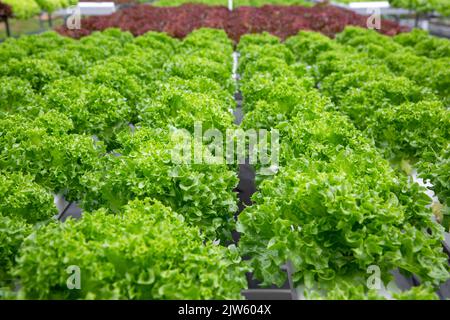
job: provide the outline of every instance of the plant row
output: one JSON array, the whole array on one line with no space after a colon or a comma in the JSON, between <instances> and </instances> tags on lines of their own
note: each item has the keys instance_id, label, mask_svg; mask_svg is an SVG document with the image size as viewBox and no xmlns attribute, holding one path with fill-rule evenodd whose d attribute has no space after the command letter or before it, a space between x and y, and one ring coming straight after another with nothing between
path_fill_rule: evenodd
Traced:
<instances>
[{"instance_id":1,"label":"plant row","mask_svg":"<svg viewBox=\"0 0 450 320\"><path fill-rule=\"evenodd\" d=\"M414 11L417 13L429 13L436 12L444 16L450 16L450 6L447 0L389 0L390 6L397 8L409 9ZM375 0L338 0L334 2L347 4L355 2L366 2L377 1Z\"/></svg>"},{"instance_id":2,"label":"plant row","mask_svg":"<svg viewBox=\"0 0 450 320\"><path fill-rule=\"evenodd\" d=\"M443 227L434 222L425 190L392 166L386 158L416 158L445 183L448 179L448 153L433 157L430 151L448 141L448 114L443 104L445 93L429 73L425 84L404 77L379 57L382 50L391 55L389 44L431 64L446 62L444 43L426 38L433 47L433 55L425 55L415 41L424 34L401 35L393 39L350 27L333 40L314 32L303 32L281 44L279 39L268 34L244 36L239 45L241 82L245 112L244 129L278 129L282 137L278 173L272 177L258 176L259 192L252 198L255 204L242 212L237 227L242 236L238 247L227 246L235 227L237 168L231 165L173 163L172 152L186 132L193 134L194 121L201 121L204 128L233 129L233 115L232 44L223 31L202 28L181 41L153 31L136 38L130 33L112 29L75 40L50 33L7 40L0 47L0 113L0 221L2 236L0 277L6 280L0 296L15 297L14 286L19 280L21 298L69 298L184 299L239 298L246 285L245 272L251 269L264 284L281 284L286 279L279 266L290 260L295 267L294 280L307 298L381 298L382 291L367 288L367 268L379 268L389 298L435 298L434 289L450 275L441 244ZM79 202L85 213L80 221L54 222L53 193ZM401 294L391 287L391 270L398 268L406 275L416 274L423 285ZM66 289L69 266L78 266L82 273L82 291ZM364 42L362 35L374 39L373 55L355 44ZM195 150L195 144L188 145L204 157L214 156L206 144ZM353 104L366 117L359 120L343 100ZM413 121L417 113L431 119L432 126ZM385 144L378 137L384 129L388 138ZM380 73L379 78L371 78L370 68ZM247 264L240 257L250 257Z\"/></svg>"},{"instance_id":3,"label":"plant row","mask_svg":"<svg viewBox=\"0 0 450 320\"><path fill-rule=\"evenodd\" d=\"M138 5L121 10L109 16L90 17L81 20L81 30L70 30L65 26L60 27L56 30L62 34L77 38L87 35L94 31L114 27L130 32L135 35L140 35L150 30L154 31L165 32L174 37L183 38L193 30L204 27L224 29L231 39L237 42L242 35L249 33L269 32L283 39L290 36L297 34L299 30L314 30L329 36L333 36L344 29L346 25L367 26L367 17L338 7L325 5L311 7L295 6L279 6L267 5L260 7L240 7L230 12L226 6L210 6L198 4L185 4L177 7L158 7L147 5ZM382 20L380 33L392 35L407 30L398 24L387 20Z\"/></svg>"},{"instance_id":4,"label":"plant row","mask_svg":"<svg viewBox=\"0 0 450 320\"><path fill-rule=\"evenodd\" d=\"M323 93L331 98L335 104L335 108L349 117L358 129L363 130L365 135L373 139L386 158L398 163L410 174L411 164L417 167L422 178L430 179L434 190L444 207L442 211L444 216L448 216L450 193L448 158L450 142L450 113L448 109L450 77L450 57L448 53L449 43L429 37L428 42L436 46L430 45L427 56L422 55L423 51L413 43L417 35L425 37L423 33L417 32L392 38L385 37L363 29L349 27L333 40L314 33L301 33L285 42L295 54L296 60L308 63L314 71L315 82Z\"/></svg>"},{"instance_id":5,"label":"plant row","mask_svg":"<svg viewBox=\"0 0 450 320\"><path fill-rule=\"evenodd\" d=\"M278 39L267 34L243 36L239 45L242 80L241 87L246 112L243 124L245 128L262 128L280 131L281 146L279 171L274 177L259 179L259 191L252 197L253 205L245 209L238 218L238 230L241 234L239 245L242 254L249 257L254 276L266 285L274 283L281 285L286 277L278 268L288 260L292 263L294 270L293 278L303 297L310 298L344 299L391 298L425 299L436 297L433 292L439 284L450 277L447 258L442 249L443 228L432 220L432 211L427 206L430 201L423 188L392 168L372 142L328 97L315 88L315 68L305 59L295 59L303 53L316 57L315 48L323 50L320 34L302 32L298 36L288 39L286 44L280 44ZM391 271L398 268L405 275L416 274L423 285L402 293L393 284ZM369 268L377 268L381 279L380 288L367 286ZM308 42L310 46L301 50L300 41Z\"/></svg>"},{"instance_id":6,"label":"plant row","mask_svg":"<svg viewBox=\"0 0 450 320\"><path fill-rule=\"evenodd\" d=\"M51 13L59 9L60 9L75 5L78 3L78 0L0 0L0 6L8 5L12 11L12 15L8 15L8 17L12 16L18 19L27 19L32 17L38 14L42 11L47 11L45 12Z\"/></svg>"},{"instance_id":7,"label":"plant row","mask_svg":"<svg viewBox=\"0 0 450 320\"><path fill-rule=\"evenodd\" d=\"M389 0L390 4L395 7L414 10L415 12L422 13L430 13L435 11L440 14L444 16L450 16L450 4L445 0Z\"/></svg>"},{"instance_id":8,"label":"plant row","mask_svg":"<svg viewBox=\"0 0 450 320\"><path fill-rule=\"evenodd\" d=\"M51 33L6 40L0 47L3 64L0 69L1 120L0 149L0 220L2 232L1 267L4 289L0 294L4 297L85 299L192 299L239 298L241 290L246 287L245 273L246 269L235 246L227 247L234 229L234 214L237 209L237 196L233 191L238 182L236 168L227 165L187 164L173 162L171 152L184 131L193 132L194 121L202 121L203 131L213 127L223 130L233 127L232 109L234 86L232 79L232 44L223 31L202 28L180 41L163 34L151 32L135 39L130 33L113 30L95 33L78 41ZM54 220L53 194L63 194L68 200L77 201L83 209L83 217L77 221L70 219L63 223ZM66 284L69 266L79 266L81 274L81 290L68 290ZM204 157L212 156L207 146L201 146L200 151ZM17 280L20 284L20 292L12 291Z\"/></svg>"}]
</instances>

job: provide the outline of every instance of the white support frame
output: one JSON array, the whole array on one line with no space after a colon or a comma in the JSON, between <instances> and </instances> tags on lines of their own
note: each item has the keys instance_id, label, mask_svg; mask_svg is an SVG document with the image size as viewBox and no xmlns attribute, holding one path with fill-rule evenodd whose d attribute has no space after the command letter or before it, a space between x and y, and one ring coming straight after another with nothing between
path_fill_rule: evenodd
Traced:
<instances>
[{"instance_id":1,"label":"white support frame","mask_svg":"<svg viewBox=\"0 0 450 320\"><path fill-rule=\"evenodd\" d=\"M114 2L79 2L76 7L68 8L59 10L54 13L55 16L67 16L72 14L74 8L79 8L81 15L88 16L95 16L108 15L116 12L116 7Z\"/></svg>"}]
</instances>

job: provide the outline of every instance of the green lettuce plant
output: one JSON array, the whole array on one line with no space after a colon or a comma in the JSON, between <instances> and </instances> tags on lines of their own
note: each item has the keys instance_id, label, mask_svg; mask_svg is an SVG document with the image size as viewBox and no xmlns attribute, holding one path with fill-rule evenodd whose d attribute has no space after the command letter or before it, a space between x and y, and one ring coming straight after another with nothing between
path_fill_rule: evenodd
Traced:
<instances>
[{"instance_id":1,"label":"green lettuce plant","mask_svg":"<svg viewBox=\"0 0 450 320\"><path fill-rule=\"evenodd\" d=\"M119 137L119 141L124 147L117 150L122 156L110 155L103 157L99 163L100 168L86 173L83 177L83 185L88 189L81 203L87 209L103 207L116 211L131 199L142 199L146 197L152 197L169 206L179 213L183 215L188 223L199 227L210 238L230 239L234 223L234 214L237 209L237 195L232 191L238 184L237 173L225 164L213 164L203 161L198 164L194 163L194 157L190 157L190 163L182 162L178 164L173 156L173 152L177 147L179 142L167 128L157 129L139 128L133 133L129 131ZM210 154L206 147L200 146L206 156Z\"/></svg>"},{"instance_id":2,"label":"green lettuce plant","mask_svg":"<svg viewBox=\"0 0 450 320\"><path fill-rule=\"evenodd\" d=\"M82 219L78 221L70 219L64 223L55 222L43 227L35 232L32 239L26 241L21 249L17 267L14 274L20 278L21 288L19 294L20 298L35 299L239 299L241 290L246 287L245 270L238 251L234 246L223 247L204 240L195 227L189 227L184 221L183 217L157 201L146 199L132 202L115 214L110 214L104 209L90 213L85 213ZM66 281L70 275L66 271L69 266L78 266L80 273L80 290L68 290Z\"/></svg>"},{"instance_id":3,"label":"green lettuce plant","mask_svg":"<svg viewBox=\"0 0 450 320\"><path fill-rule=\"evenodd\" d=\"M51 111L40 115L31 121L19 115L8 116L0 120L0 127L4 130L0 136L0 169L9 172L20 172L35 176L35 181L55 193L65 193L68 199L77 199L83 191L80 180L84 173L91 170L97 166L97 161L105 152L102 142L95 143L91 136L67 133L73 130L73 123L68 117L55 111Z\"/></svg>"}]
</instances>

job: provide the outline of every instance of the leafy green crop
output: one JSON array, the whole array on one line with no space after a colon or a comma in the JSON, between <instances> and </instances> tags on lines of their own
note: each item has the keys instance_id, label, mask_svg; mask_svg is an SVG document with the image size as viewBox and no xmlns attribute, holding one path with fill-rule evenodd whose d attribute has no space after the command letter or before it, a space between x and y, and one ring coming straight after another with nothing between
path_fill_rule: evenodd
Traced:
<instances>
[{"instance_id":1,"label":"leafy green crop","mask_svg":"<svg viewBox=\"0 0 450 320\"><path fill-rule=\"evenodd\" d=\"M434 222L425 189L394 169L384 157L418 160L420 177L431 180L434 190L444 205L444 224L448 207L448 143L450 136L446 43L418 34L391 39L363 29L348 28L334 40L313 32L302 32L283 43L269 34L243 36L239 45L241 85L245 115L242 128L280 131L280 157L273 176L258 176L259 192L254 195L254 204L241 213L237 226L241 233L240 250L210 242L215 239L227 245L235 228L237 167L226 163L207 142L195 145L191 139L184 147L191 162L179 163L174 155L183 140L192 137L195 121L202 121L203 132L214 127L223 133L234 128L232 113L236 84L232 77L232 44L223 30L198 29L180 41L154 31L135 38L130 33L111 28L76 41L51 32L7 41L0 46L0 57L5 61L0 67L0 229L9 229L2 234L0 277L10 277L10 268L21 283L20 298L103 299L191 299L240 298L240 290L245 287L246 264L264 284L283 284L285 277L279 266L289 261L293 262L295 283L303 286L305 298L352 299L380 299L385 297L366 287L368 266L379 266L384 286L392 279L390 271L397 268L406 275L416 274L424 286L402 293L395 292L393 298L434 298L433 288L450 277L447 259L441 248L442 227ZM70 201L77 201L85 211L81 220L44 224L55 212L50 193L61 193ZM81 267L81 290L66 290L67 266ZM430 54L419 43L423 40L431 46ZM249 257L248 263L241 263L241 256ZM199 155L203 163L193 163ZM14 256L20 250L18 265Z\"/></svg>"},{"instance_id":2,"label":"leafy green crop","mask_svg":"<svg viewBox=\"0 0 450 320\"><path fill-rule=\"evenodd\" d=\"M28 81L15 77L0 77L0 94L1 98L0 103L0 114L3 115L20 113L21 114L32 117L36 116L39 111L40 102L40 98L36 95Z\"/></svg>"},{"instance_id":3,"label":"leafy green crop","mask_svg":"<svg viewBox=\"0 0 450 320\"><path fill-rule=\"evenodd\" d=\"M444 102L448 104L448 100L450 95L450 69L450 58L432 59L417 56L411 53L395 53L386 57L386 63L395 73L403 75L415 81L420 85L428 87L434 90L442 97Z\"/></svg>"},{"instance_id":4,"label":"leafy green crop","mask_svg":"<svg viewBox=\"0 0 450 320\"><path fill-rule=\"evenodd\" d=\"M50 13L54 12L54 11L63 7L63 4L69 5L68 4L66 1L58 0L35 0L38 5L39 5L41 9Z\"/></svg>"},{"instance_id":5,"label":"leafy green crop","mask_svg":"<svg viewBox=\"0 0 450 320\"><path fill-rule=\"evenodd\" d=\"M118 65L126 66L127 73L135 77L140 80L140 84L143 92L147 92L146 87L151 86L153 81L163 78L163 74L161 69L163 65L165 57L158 51L149 49L145 50L134 45L130 45L125 49L129 52L127 55L115 56L110 57L107 61L113 66Z\"/></svg>"},{"instance_id":6,"label":"leafy green crop","mask_svg":"<svg viewBox=\"0 0 450 320\"><path fill-rule=\"evenodd\" d=\"M448 209L447 200L448 170L445 165L449 158L442 149L447 145L450 138L449 115L445 107L448 103L448 58L445 53L447 40L438 41L419 32L397 36L395 43L391 38L382 36L375 32L349 26L345 31L337 36L337 42L308 32L285 41L295 54L298 60L309 59L306 49L315 46L319 37L323 43L312 61L318 87L336 103L335 109L348 115L359 129L365 130L365 135L372 138L388 159L406 159L419 162L419 174L430 180L440 200L444 205L438 216L445 227L448 223ZM430 53L426 55L424 49L416 44L426 40L430 47ZM414 84L405 78L413 79Z\"/></svg>"},{"instance_id":7,"label":"leafy green crop","mask_svg":"<svg viewBox=\"0 0 450 320\"><path fill-rule=\"evenodd\" d=\"M149 31L141 36L134 38L131 43L144 49L151 49L159 51L165 56L169 56L174 53L176 49L179 45L179 43L176 39L172 38L166 34Z\"/></svg>"},{"instance_id":8,"label":"leafy green crop","mask_svg":"<svg viewBox=\"0 0 450 320\"><path fill-rule=\"evenodd\" d=\"M26 56L27 52L24 48L20 48L15 38L8 38L1 44L0 49L0 56L1 60L5 63L14 58L16 59L20 59ZM0 70L4 69L4 65L2 65L1 67L0 65Z\"/></svg>"},{"instance_id":9,"label":"leafy green crop","mask_svg":"<svg viewBox=\"0 0 450 320\"><path fill-rule=\"evenodd\" d=\"M439 104L437 97L432 94L429 89L418 86L411 81L403 77L385 76L375 80L368 80L364 82L352 82L353 87L348 88L351 85L347 82L347 90L342 97L338 104L338 109L351 117L359 127L364 128L370 123L370 119L375 111L382 109L388 109L393 106L408 102L413 103L426 100L430 101L434 100L434 104L438 105L443 108L442 104Z\"/></svg>"},{"instance_id":10,"label":"leafy green crop","mask_svg":"<svg viewBox=\"0 0 450 320\"><path fill-rule=\"evenodd\" d=\"M432 288L424 286L416 286L418 287L414 287L407 291L398 294L394 294L394 298L398 299L399 300L438 300L439 298Z\"/></svg>"},{"instance_id":11,"label":"leafy green crop","mask_svg":"<svg viewBox=\"0 0 450 320\"><path fill-rule=\"evenodd\" d=\"M221 86L221 84L209 78L202 76L197 76L188 80L177 77L171 77L155 83L156 87L153 93L155 99L160 99L161 94L159 93L170 94L171 88L176 93L182 91L189 94L191 93L208 94L213 98L217 99L217 110L228 110L234 107L235 102L233 96Z\"/></svg>"},{"instance_id":12,"label":"leafy green crop","mask_svg":"<svg viewBox=\"0 0 450 320\"><path fill-rule=\"evenodd\" d=\"M11 284L13 277L10 273L12 267L15 263L15 257L24 239L32 233L32 225L25 222L25 220L18 217L11 217L5 216L0 212L0 238L1 242L0 251L0 285L1 289L9 289ZM0 290L0 298L3 296Z\"/></svg>"},{"instance_id":13,"label":"leafy green crop","mask_svg":"<svg viewBox=\"0 0 450 320\"><path fill-rule=\"evenodd\" d=\"M446 56L441 58L431 59L424 56L417 55L412 48L402 46L389 37L380 34L372 30L349 26L340 34L335 38L338 42L354 48L361 52L365 52L372 58L378 60L377 63L386 64L390 69L390 71L398 75L402 75L413 80L418 84L432 89L441 96L447 104L450 94L450 57Z\"/></svg>"},{"instance_id":14,"label":"leafy green crop","mask_svg":"<svg viewBox=\"0 0 450 320\"><path fill-rule=\"evenodd\" d=\"M64 76L64 72L60 69L59 65L53 62L47 60L27 58L20 60L21 61L14 59L10 60L3 69L4 70L0 69L0 74L2 73L7 76L15 76L20 75L21 78L29 81L32 86L34 90L38 91L42 89L42 87L50 82L55 80Z\"/></svg>"},{"instance_id":15,"label":"leafy green crop","mask_svg":"<svg viewBox=\"0 0 450 320\"><path fill-rule=\"evenodd\" d=\"M182 42L178 50L188 54L195 54L201 51L208 51L212 50L216 52L219 56L226 55L225 61L219 61L227 65L231 65L232 61L230 57L233 52L232 42L228 37L224 30L215 29L209 28L203 28L194 31L187 36ZM211 59L215 59L217 58L212 56Z\"/></svg>"},{"instance_id":16,"label":"leafy green crop","mask_svg":"<svg viewBox=\"0 0 450 320\"><path fill-rule=\"evenodd\" d=\"M414 287L404 291L400 291L395 285L391 289L389 285L384 290L371 289L367 290L366 285L356 285L348 281L350 279L343 278L339 278L335 282L319 286L312 290L304 290L303 294L306 299L321 300L319 299L336 300L384 300L388 299L405 300L438 300L439 296L433 291L435 291L433 287L422 285Z\"/></svg>"},{"instance_id":17,"label":"leafy green crop","mask_svg":"<svg viewBox=\"0 0 450 320\"><path fill-rule=\"evenodd\" d=\"M27 19L33 16L38 14L40 11L40 9L38 5L35 1L36 0L2 0L3 3L10 5L13 11L13 15L19 19Z\"/></svg>"},{"instance_id":18,"label":"leafy green crop","mask_svg":"<svg viewBox=\"0 0 450 320\"><path fill-rule=\"evenodd\" d=\"M105 142L111 144L115 137L115 133L126 127L131 120L131 112L125 98L116 91L105 86L92 83L87 83L78 78L72 77L68 77L54 82L46 87L44 90L46 106L50 110L56 110L66 115L72 120L74 127L74 132L84 134L96 135Z\"/></svg>"},{"instance_id":19,"label":"leafy green crop","mask_svg":"<svg viewBox=\"0 0 450 320\"><path fill-rule=\"evenodd\" d=\"M389 0L390 5L395 8L395 7L405 9L409 9L414 11L418 14L425 14L429 13L436 12L444 16L450 16L450 6L447 0ZM347 4L349 3L356 2L377 1L375 0L339 0L336 2L343 3Z\"/></svg>"},{"instance_id":20,"label":"leafy green crop","mask_svg":"<svg viewBox=\"0 0 450 320\"><path fill-rule=\"evenodd\" d=\"M439 58L450 57L450 42L446 39L441 38L429 35L426 31L418 29L414 29L410 32L406 33L401 33L397 35L393 38L395 42L408 47L412 47L417 55L423 56L427 56L429 58Z\"/></svg>"},{"instance_id":21,"label":"leafy green crop","mask_svg":"<svg viewBox=\"0 0 450 320\"><path fill-rule=\"evenodd\" d=\"M263 180L253 198L253 205L244 209L238 219L237 230L241 232L240 245L243 255L248 256L255 277L267 285L274 283L280 285L286 280L279 266L291 260L294 268L294 281L305 289L306 297L324 297L333 299L368 298L380 298L379 293L367 289L367 267L374 265L380 267L382 280L385 285L392 279L390 271L398 267L402 273L418 275L428 290L449 278L447 259L441 245L443 228L431 220L432 212L428 207L429 199L422 187L395 171L365 135L353 125L349 118L339 111L348 109L357 124L366 122L380 127L368 127L381 133L383 124L394 129L403 137L395 146L403 145L401 150L407 150L406 142L414 147L414 139L425 133L442 137L436 145L446 140L445 117L440 117L445 110L431 93L401 78L396 78L384 85L381 80L386 74L379 75L368 66L357 75L351 74L337 86L339 92L333 96L339 104L335 105L308 86L294 86L295 81L302 82L302 73L284 78L276 69L253 73L243 80L244 107L248 112L244 121L246 129L253 126L279 129L281 143L280 168L275 176ZM322 39L325 45L318 47L318 56L307 58L320 64L315 70L317 79L325 79L330 85L319 81L319 88L332 90L332 76L337 80L348 72L354 72L364 64L362 58L367 54L353 54L362 60L353 67L338 60L353 50L340 49L341 45L325 44L330 40ZM422 133L413 120L417 115L408 115L408 103L413 103L419 113L442 122L433 133L426 125ZM380 110L379 118L385 115L381 110L390 110L397 105L405 110L405 117L398 118L401 122L397 128L388 119L375 118L376 111ZM297 37L287 41L292 48L308 48L311 43L314 47L316 36ZM256 60L267 61L274 56L281 60L277 53L268 52L247 62L244 71ZM294 67L287 58L281 67L288 70ZM373 74L370 82L362 82L365 76ZM401 115L401 110L393 109L393 114ZM379 70L388 70L382 65Z\"/></svg>"},{"instance_id":22,"label":"leafy green crop","mask_svg":"<svg viewBox=\"0 0 450 320\"><path fill-rule=\"evenodd\" d=\"M252 110L256 102L260 100L264 100L270 103L277 103L282 109L287 110L291 108L297 103L298 95L298 88L312 88L312 81L308 78L299 79L295 77L277 78L272 77L272 75L268 73L259 73L249 81L242 84L241 90L245 98L244 110L248 111Z\"/></svg>"},{"instance_id":23,"label":"leafy green crop","mask_svg":"<svg viewBox=\"0 0 450 320\"><path fill-rule=\"evenodd\" d=\"M417 32L407 36L400 36L397 41L373 31L355 27L348 27L333 40L306 32L287 40L287 44L296 55L297 60L302 61L306 59L312 62L317 85L321 91L329 96L335 104L335 109L349 116L357 127L365 132L368 137L372 138L389 159L402 159L430 161L436 161L436 155L449 140L449 116L446 107L448 100L448 85L449 77L448 58L437 53L438 58L432 59L415 53L412 47L415 37L424 37ZM306 50L317 45L317 37L322 44L317 51L314 60L310 59ZM448 41L444 40L438 45L443 48Z\"/></svg>"},{"instance_id":24,"label":"leafy green crop","mask_svg":"<svg viewBox=\"0 0 450 320\"><path fill-rule=\"evenodd\" d=\"M118 150L123 156L109 155L103 158L99 170L90 172L85 175L85 184L88 190L82 204L89 209L93 207L105 207L110 208L114 211L118 210L131 199L150 197L156 198L179 213L185 216L187 223L199 226L209 237L216 238L229 239L234 223L234 213L237 209L237 201L236 194L232 191L237 185L238 180L236 172L232 171L224 164L217 164L213 165L204 162L200 164L177 164L173 162L172 151L177 147L177 140L172 138L168 128L159 130L144 128L139 128L135 133L125 132L119 140L125 147L123 151ZM203 153L208 156L208 152L205 147Z\"/></svg>"},{"instance_id":25,"label":"leafy green crop","mask_svg":"<svg viewBox=\"0 0 450 320\"><path fill-rule=\"evenodd\" d=\"M280 124L286 123L292 118L300 113L308 112L308 110L323 111L330 108L331 104L330 100L322 96L316 91L298 87L292 98L293 103L289 106L283 102L283 95L280 95L280 103L276 98L272 98L269 103L264 97L256 102L254 109L245 115L242 125L245 129L258 128L266 129L268 130Z\"/></svg>"},{"instance_id":26,"label":"leafy green crop","mask_svg":"<svg viewBox=\"0 0 450 320\"><path fill-rule=\"evenodd\" d=\"M8 38L1 46L0 52L4 52L6 60L10 58L22 59L28 56L33 56L38 57L42 53L48 51L67 48L78 42L70 38L64 37L53 31L47 31L37 35L23 35L18 38Z\"/></svg>"},{"instance_id":27,"label":"leafy green crop","mask_svg":"<svg viewBox=\"0 0 450 320\"><path fill-rule=\"evenodd\" d=\"M389 0L392 6L407 9L411 9L419 13L427 13L435 11L445 16L450 16L450 10L448 2L445 0Z\"/></svg>"},{"instance_id":28,"label":"leafy green crop","mask_svg":"<svg viewBox=\"0 0 450 320\"><path fill-rule=\"evenodd\" d=\"M40 13L40 11L46 11L51 13L58 9L65 8L71 5L74 5L78 3L78 0L1 0L6 4L10 5L13 11L14 17L21 19L27 19L36 15Z\"/></svg>"},{"instance_id":29,"label":"leafy green crop","mask_svg":"<svg viewBox=\"0 0 450 320\"><path fill-rule=\"evenodd\" d=\"M264 44L262 45L250 44L244 48L246 49L240 51L240 62L239 69L245 79L246 75L247 69L247 64L251 61L257 60L259 63L259 57L265 57L277 58L283 61L288 64L292 63L294 59L291 51L285 46L278 44ZM273 66L266 66L266 71L277 71L275 65ZM244 41L246 36L244 36Z\"/></svg>"},{"instance_id":30,"label":"leafy green crop","mask_svg":"<svg viewBox=\"0 0 450 320\"><path fill-rule=\"evenodd\" d=\"M246 287L245 270L238 252L234 246L226 248L205 241L196 228L187 226L184 222L184 218L156 201L146 199L132 202L116 214L110 214L104 209L91 213L85 213L82 220L76 221L70 219L63 224L52 223L36 231L32 240L27 240L21 250L15 274L20 277L22 286L19 297L37 299L239 299L241 289ZM71 264L79 267L81 279L81 290L68 290L66 284L69 274L65 271Z\"/></svg>"},{"instance_id":31,"label":"leafy green crop","mask_svg":"<svg viewBox=\"0 0 450 320\"><path fill-rule=\"evenodd\" d=\"M127 43L132 43L133 39L132 35L127 32L123 33L116 29L107 29L101 33L100 31L94 32L88 37L85 37L79 40L80 44L95 47L102 51L98 52L103 55L102 60L110 56L117 55L122 53L124 49L124 45Z\"/></svg>"},{"instance_id":32,"label":"leafy green crop","mask_svg":"<svg viewBox=\"0 0 450 320\"><path fill-rule=\"evenodd\" d=\"M80 183L80 178L85 172L93 169L101 155L105 152L101 143L94 143L93 138L89 136L66 133L73 130L73 125L69 118L58 112L53 111L40 115L35 120L28 120L21 116L10 116L0 119L0 126L2 130L0 137L0 169L12 172L21 172L35 176L37 182L55 193L63 192L71 199L79 197L83 189Z\"/></svg>"},{"instance_id":33,"label":"leafy green crop","mask_svg":"<svg viewBox=\"0 0 450 320\"><path fill-rule=\"evenodd\" d=\"M151 102L142 109L140 115L141 123L150 126L157 128L167 128L168 125L180 128L184 128L192 132L194 131L194 122L201 121L203 129L205 131L211 128L216 128L221 130L225 133L225 128L231 128L233 125L232 105L216 98L210 93L188 92L182 88L179 89L170 85L161 84L157 96L153 98Z\"/></svg>"},{"instance_id":34,"label":"leafy green crop","mask_svg":"<svg viewBox=\"0 0 450 320\"><path fill-rule=\"evenodd\" d=\"M0 213L5 216L9 216L15 218L21 218L29 223L34 223L48 219L57 213L53 201L53 196L46 190L42 187L36 184L32 176L18 173L13 173L9 174L5 173L0 173Z\"/></svg>"},{"instance_id":35,"label":"leafy green crop","mask_svg":"<svg viewBox=\"0 0 450 320\"><path fill-rule=\"evenodd\" d=\"M430 179L433 185L431 188L436 194L440 201L445 206L442 210L443 216L442 221L447 230L450 230L450 144L447 143L446 147L443 148L440 153L430 155L430 159L437 159L433 162L424 160L418 165L421 170L421 176L426 179Z\"/></svg>"},{"instance_id":36,"label":"leafy green crop","mask_svg":"<svg viewBox=\"0 0 450 320\"><path fill-rule=\"evenodd\" d=\"M88 59L84 58L82 54L73 46L69 46L66 48L59 48L51 50L45 50L35 55L37 58L52 61L58 64L62 71L66 72L72 75L79 75L84 74L91 64ZM89 50L86 47L85 50Z\"/></svg>"},{"instance_id":37,"label":"leafy green crop","mask_svg":"<svg viewBox=\"0 0 450 320\"><path fill-rule=\"evenodd\" d=\"M191 79L198 76L205 76L221 84L232 94L235 90L235 85L231 78L231 69L221 63L197 55L189 56L181 54L172 57L164 66L164 70L168 76L176 76L185 79Z\"/></svg>"},{"instance_id":38,"label":"leafy green crop","mask_svg":"<svg viewBox=\"0 0 450 320\"><path fill-rule=\"evenodd\" d=\"M262 33L247 35L243 35L240 39L237 49L240 52L245 49L252 44L255 45L276 45L280 43L280 39L278 37L274 36L267 32L262 32Z\"/></svg>"},{"instance_id":39,"label":"leafy green crop","mask_svg":"<svg viewBox=\"0 0 450 320\"><path fill-rule=\"evenodd\" d=\"M288 38L285 42L286 46L294 53L295 57L300 57L305 63L312 64L317 62L316 58L317 58L320 53L326 52L332 49L338 45L326 36L316 32L306 31L300 31L297 36L292 37Z\"/></svg>"},{"instance_id":40,"label":"leafy green crop","mask_svg":"<svg viewBox=\"0 0 450 320\"><path fill-rule=\"evenodd\" d=\"M429 200L415 185L400 185L394 180L370 180L369 176L352 176L348 169L353 167L343 161L324 164L303 160L289 164L289 168L284 169L272 180L264 180L260 187L260 193L253 198L254 205L246 209L239 217L238 229L242 234L240 247L244 254L252 257L252 266L255 270L255 276L266 284L275 283L281 284L284 280L284 276L279 270L279 266L289 259L296 269L295 280L303 282L309 287L313 286L314 282L333 281L336 275L348 275L364 273L367 267L373 264L381 268L383 277L388 277L390 270L397 267L405 271L419 275L423 281L437 284L446 280L449 276L446 258L441 246L442 231L431 219L431 211L424 209ZM348 159L350 154L343 152L340 159ZM371 170L375 176L384 176L375 169ZM433 229L432 234L428 234L425 228ZM358 153L354 158L361 160Z\"/></svg>"},{"instance_id":41,"label":"leafy green crop","mask_svg":"<svg viewBox=\"0 0 450 320\"><path fill-rule=\"evenodd\" d=\"M6 289L10 288L13 278L10 272L11 268L15 263L15 257L22 242L32 231L32 227L35 223L48 221L53 215L58 214L53 202L53 196L45 189L34 182L34 177L30 175L26 175L16 172L12 173L0 172L0 238L1 242L0 251L0 286Z\"/></svg>"},{"instance_id":42,"label":"leafy green crop","mask_svg":"<svg viewBox=\"0 0 450 320\"><path fill-rule=\"evenodd\" d=\"M109 87L120 93L126 100L133 113L134 117L136 117L136 112L133 107L142 99L144 92L139 84L139 80L134 76L128 73L127 68L117 63L105 61L105 63L100 63L93 66L89 69L84 79L86 81Z\"/></svg>"},{"instance_id":43,"label":"leafy green crop","mask_svg":"<svg viewBox=\"0 0 450 320\"><path fill-rule=\"evenodd\" d=\"M450 111L444 108L440 102L436 101L424 101L417 103L408 103L377 110L374 114L373 119L367 129L368 134L373 137L377 143L381 148L386 149L388 158L398 157L399 158L412 158L433 161L437 160L435 154L437 152L450 141Z\"/></svg>"},{"instance_id":44,"label":"leafy green crop","mask_svg":"<svg viewBox=\"0 0 450 320\"><path fill-rule=\"evenodd\" d=\"M176 149L183 129L193 130L194 121L202 120L203 131L214 127L224 132L234 126L231 112L235 87L232 77L232 44L224 32L211 29L196 31L181 41L153 32L135 38L129 33L114 28L74 41L51 32L7 41L0 48L0 56L6 60L0 67L1 96L0 170L2 170L0 191L0 225L11 230L3 235L4 244L0 256L6 269L1 271L9 278L17 250L32 231L32 224L39 222L33 235L26 243L15 275L22 284L20 298L178 299L240 298L240 290L245 287L245 268L241 265L239 253L234 247L227 248L209 242L216 239L228 244L235 224L234 215L237 210L237 195L234 191L238 182L236 168L223 163L211 164L214 155L208 146L190 144L188 148L198 155L197 146L204 157L202 164L178 163L172 158L172 151ZM68 201L78 201L85 211L100 210L92 213L84 212L82 220L39 225L55 212L50 192L63 194ZM78 263L87 273L82 276L82 286L88 286L77 293L65 289L67 263ZM87 241L75 250L70 249L82 239ZM165 208L158 202L143 199L148 197L155 199L172 209ZM61 272L54 272L55 263L61 264ZM26 276L32 268L37 278ZM1 297L9 297L9 293L2 288ZM130 200L138 200L129 207L123 208ZM104 246L105 240L112 245L108 248Z\"/></svg>"}]
</instances>

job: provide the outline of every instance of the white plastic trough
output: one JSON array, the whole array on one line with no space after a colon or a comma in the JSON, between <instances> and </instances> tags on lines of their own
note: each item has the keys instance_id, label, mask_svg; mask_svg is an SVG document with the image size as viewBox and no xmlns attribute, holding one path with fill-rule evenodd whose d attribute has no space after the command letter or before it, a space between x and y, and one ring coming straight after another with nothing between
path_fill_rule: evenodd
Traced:
<instances>
[{"instance_id":1,"label":"white plastic trough","mask_svg":"<svg viewBox=\"0 0 450 320\"><path fill-rule=\"evenodd\" d=\"M390 5L388 1L379 1L375 2L353 2L348 4L349 8L354 9L358 9L377 8L381 9L384 8L390 8Z\"/></svg>"},{"instance_id":2,"label":"white plastic trough","mask_svg":"<svg viewBox=\"0 0 450 320\"><path fill-rule=\"evenodd\" d=\"M371 13L375 9L380 10L380 15L403 15L410 14L412 11L400 8L395 8L391 7L388 1L371 1L369 2L352 2L348 4L333 2L332 4L339 7L354 11L359 14L367 14Z\"/></svg>"},{"instance_id":3,"label":"white plastic trough","mask_svg":"<svg viewBox=\"0 0 450 320\"><path fill-rule=\"evenodd\" d=\"M114 13L116 9L114 2L79 2L77 6L72 6L74 7L59 10L55 12L55 15L60 16L67 16L72 15L75 9L79 9L81 15L88 16L93 16L108 15Z\"/></svg>"}]
</instances>

